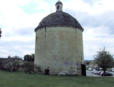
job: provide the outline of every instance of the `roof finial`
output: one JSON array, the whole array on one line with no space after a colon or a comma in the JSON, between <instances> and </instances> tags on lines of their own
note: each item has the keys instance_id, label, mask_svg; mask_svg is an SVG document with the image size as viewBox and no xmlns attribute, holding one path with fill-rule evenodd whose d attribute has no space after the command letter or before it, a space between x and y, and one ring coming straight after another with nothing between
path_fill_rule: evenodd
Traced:
<instances>
[{"instance_id":1,"label":"roof finial","mask_svg":"<svg viewBox=\"0 0 114 87\"><path fill-rule=\"evenodd\" d=\"M56 7L56 11L62 11L62 7L63 5L61 1L59 0L58 1L55 5Z\"/></svg>"}]
</instances>

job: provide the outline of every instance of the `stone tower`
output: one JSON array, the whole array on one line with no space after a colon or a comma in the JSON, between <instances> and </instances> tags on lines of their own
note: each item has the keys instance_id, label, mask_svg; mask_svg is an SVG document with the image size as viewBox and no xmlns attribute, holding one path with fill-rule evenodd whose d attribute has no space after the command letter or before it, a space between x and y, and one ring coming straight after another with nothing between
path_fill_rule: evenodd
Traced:
<instances>
[{"instance_id":1,"label":"stone tower","mask_svg":"<svg viewBox=\"0 0 114 87\"><path fill-rule=\"evenodd\" d=\"M63 11L62 9L63 5L61 1L59 1L55 4L56 8L56 12L53 13L44 18L43 19L36 28L35 31L36 35L35 50L35 64L41 68L42 72L45 72L45 69L49 68L50 74L58 74L62 73L69 74L76 74L80 75L81 73L81 65L83 62L83 39L82 35L83 29L77 20L69 14L64 12Z\"/></svg>"}]
</instances>

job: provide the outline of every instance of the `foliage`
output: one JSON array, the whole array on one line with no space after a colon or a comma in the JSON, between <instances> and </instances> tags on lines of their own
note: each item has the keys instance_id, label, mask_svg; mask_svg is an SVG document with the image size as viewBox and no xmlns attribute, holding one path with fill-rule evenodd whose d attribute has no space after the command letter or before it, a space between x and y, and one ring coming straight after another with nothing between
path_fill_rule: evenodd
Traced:
<instances>
[{"instance_id":1,"label":"foliage","mask_svg":"<svg viewBox=\"0 0 114 87\"><path fill-rule=\"evenodd\" d=\"M99 65L98 66L102 68L104 72L105 74L105 71L108 69L106 68L111 68L113 65L113 61L114 61L113 57L109 52L104 49L101 51L99 51L95 58L95 62Z\"/></svg>"},{"instance_id":2,"label":"foliage","mask_svg":"<svg viewBox=\"0 0 114 87\"><path fill-rule=\"evenodd\" d=\"M2 35L1 27L0 29L0 39L1 37L1 33Z\"/></svg>"},{"instance_id":3,"label":"foliage","mask_svg":"<svg viewBox=\"0 0 114 87\"><path fill-rule=\"evenodd\" d=\"M22 72L1 72L0 70L0 87L113 87L114 85L114 78L112 77L87 77L75 76L77 77L73 76L53 76L34 74L25 74Z\"/></svg>"},{"instance_id":4,"label":"foliage","mask_svg":"<svg viewBox=\"0 0 114 87\"><path fill-rule=\"evenodd\" d=\"M92 61L93 60L86 60L85 59L84 64L88 66Z\"/></svg>"},{"instance_id":5,"label":"foliage","mask_svg":"<svg viewBox=\"0 0 114 87\"><path fill-rule=\"evenodd\" d=\"M24 69L25 73L29 73L30 74L34 72L34 63L26 61L24 64Z\"/></svg>"},{"instance_id":6,"label":"foliage","mask_svg":"<svg viewBox=\"0 0 114 87\"><path fill-rule=\"evenodd\" d=\"M15 62L9 62L5 65L6 67L5 66L6 70L7 70L11 72L18 71L19 67L19 62L17 61L13 61Z\"/></svg>"},{"instance_id":7,"label":"foliage","mask_svg":"<svg viewBox=\"0 0 114 87\"><path fill-rule=\"evenodd\" d=\"M18 71L21 66L23 65L23 61L20 57L16 56L12 57L4 58L0 58L0 69L3 70L10 71L11 72Z\"/></svg>"},{"instance_id":8,"label":"foliage","mask_svg":"<svg viewBox=\"0 0 114 87\"><path fill-rule=\"evenodd\" d=\"M34 71L34 54L28 55L30 54L26 54L24 57L24 69L25 73L33 73Z\"/></svg>"},{"instance_id":9,"label":"foliage","mask_svg":"<svg viewBox=\"0 0 114 87\"><path fill-rule=\"evenodd\" d=\"M24 56L24 61L34 62L34 54L28 55L30 54L28 54Z\"/></svg>"}]
</instances>

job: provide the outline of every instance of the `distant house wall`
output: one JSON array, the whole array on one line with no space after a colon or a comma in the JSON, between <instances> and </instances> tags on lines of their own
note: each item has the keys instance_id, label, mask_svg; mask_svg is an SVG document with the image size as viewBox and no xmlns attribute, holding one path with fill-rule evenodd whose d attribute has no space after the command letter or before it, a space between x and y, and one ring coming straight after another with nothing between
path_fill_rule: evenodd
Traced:
<instances>
[{"instance_id":1,"label":"distant house wall","mask_svg":"<svg viewBox=\"0 0 114 87\"><path fill-rule=\"evenodd\" d=\"M47 28L37 30L36 32L35 55L35 63L36 65L41 67L43 71L48 67L49 67L51 75L52 74L57 74L61 72L75 73L80 75L81 73L81 68L80 64L83 63L83 48L82 35L82 31L80 29L76 29L71 27L45 27Z\"/></svg>"}]
</instances>

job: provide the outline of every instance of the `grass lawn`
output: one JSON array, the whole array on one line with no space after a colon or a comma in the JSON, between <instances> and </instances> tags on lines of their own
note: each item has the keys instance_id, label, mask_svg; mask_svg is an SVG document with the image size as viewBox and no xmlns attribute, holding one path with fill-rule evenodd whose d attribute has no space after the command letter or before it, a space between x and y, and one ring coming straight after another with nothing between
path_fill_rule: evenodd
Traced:
<instances>
[{"instance_id":1,"label":"grass lawn","mask_svg":"<svg viewBox=\"0 0 114 87\"><path fill-rule=\"evenodd\" d=\"M69 77L71 76L48 76L44 75L32 74L28 75L30 74L25 74L21 72L8 72L0 71L0 87L114 87L114 77L87 77L75 76Z\"/></svg>"}]
</instances>

